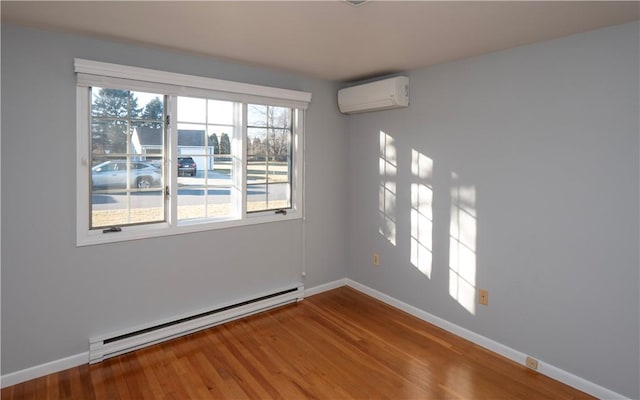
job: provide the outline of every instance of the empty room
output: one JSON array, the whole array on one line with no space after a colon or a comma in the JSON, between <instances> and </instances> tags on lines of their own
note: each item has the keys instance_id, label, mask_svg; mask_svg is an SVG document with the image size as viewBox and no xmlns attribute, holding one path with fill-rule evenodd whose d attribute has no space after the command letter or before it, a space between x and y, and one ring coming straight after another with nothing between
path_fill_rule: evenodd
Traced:
<instances>
[{"instance_id":1,"label":"empty room","mask_svg":"<svg viewBox=\"0 0 640 400\"><path fill-rule=\"evenodd\" d=\"M576 1L330 1L112 1L1 1L0 263L1 273L1 399L640 399L640 2Z\"/></svg>"}]
</instances>

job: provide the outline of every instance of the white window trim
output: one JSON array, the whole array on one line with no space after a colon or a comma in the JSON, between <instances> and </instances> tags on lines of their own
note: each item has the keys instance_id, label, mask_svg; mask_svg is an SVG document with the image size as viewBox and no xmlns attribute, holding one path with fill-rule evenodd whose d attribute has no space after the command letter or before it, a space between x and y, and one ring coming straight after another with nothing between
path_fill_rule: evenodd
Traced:
<instances>
[{"instance_id":1,"label":"white window trim","mask_svg":"<svg viewBox=\"0 0 640 400\"><path fill-rule=\"evenodd\" d=\"M287 221L303 218L304 188L304 113L299 110L307 110L311 97L311 93L187 75L155 70L79 59L75 59L75 70L78 74L76 93L76 132L77 154L76 183L76 204L77 246L84 246L198 232L267 223ZM245 208L246 192L246 182L243 178L241 214L236 219L177 221L170 211L167 222L123 227L121 232L104 234L101 230L89 230L90 161L88 113L90 102L88 86L117 87L125 89L155 91L160 89L167 94L174 95L193 95L194 91L199 94L220 99L292 107L297 115L292 139L293 153L291 206L286 215L276 214L272 211L248 213ZM166 155L168 171L173 171L175 163L171 148ZM175 215L175 194L167 201L167 206ZM175 116L171 121L171 126L177 122ZM246 123L240 135L245 135ZM244 176L246 172L246 165L242 167ZM246 151L243 145L242 152L244 158Z\"/></svg>"},{"instance_id":2,"label":"white window trim","mask_svg":"<svg viewBox=\"0 0 640 400\"><path fill-rule=\"evenodd\" d=\"M180 95L194 95L193 89L218 92L218 98L225 100L232 100L264 104L265 101L272 105L280 105L303 109L307 109L311 99L311 93L224 80L175 73L151 69L127 66L75 58L74 63L75 71L78 75L78 86L90 86L113 87L124 82L138 90L158 90L158 85L167 85L162 88L165 94Z\"/></svg>"}]
</instances>

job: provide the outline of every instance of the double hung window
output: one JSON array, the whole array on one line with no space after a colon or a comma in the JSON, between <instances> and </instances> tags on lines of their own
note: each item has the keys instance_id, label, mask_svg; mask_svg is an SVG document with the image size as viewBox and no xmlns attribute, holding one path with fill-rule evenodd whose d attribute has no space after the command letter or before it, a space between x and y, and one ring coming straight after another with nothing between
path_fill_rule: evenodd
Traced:
<instances>
[{"instance_id":1,"label":"double hung window","mask_svg":"<svg viewBox=\"0 0 640 400\"><path fill-rule=\"evenodd\" d=\"M93 244L300 218L302 214L304 112L310 101L309 93L211 79L77 59L75 65L77 74L78 203L77 245Z\"/></svg>"}]
</instances>

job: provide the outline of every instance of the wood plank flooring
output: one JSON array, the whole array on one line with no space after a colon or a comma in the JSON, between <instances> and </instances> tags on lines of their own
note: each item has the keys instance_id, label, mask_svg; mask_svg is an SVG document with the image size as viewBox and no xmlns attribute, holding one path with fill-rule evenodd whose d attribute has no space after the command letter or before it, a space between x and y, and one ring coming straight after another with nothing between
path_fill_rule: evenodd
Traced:
<instances>
[{"instance_id":1,"label":"wood plank flooring","mask_svg":"<svg viewBox=\"0 0 640 400\"><path fill-rule=\"evenodd\" d=\"M343 287L305 299L302 303L287 306L104 361L98 364L81 366L2 389L1 400L20 399L345 399L593 399L590 396L537 373L347 287Z\"/></svg>"}]
</instances>

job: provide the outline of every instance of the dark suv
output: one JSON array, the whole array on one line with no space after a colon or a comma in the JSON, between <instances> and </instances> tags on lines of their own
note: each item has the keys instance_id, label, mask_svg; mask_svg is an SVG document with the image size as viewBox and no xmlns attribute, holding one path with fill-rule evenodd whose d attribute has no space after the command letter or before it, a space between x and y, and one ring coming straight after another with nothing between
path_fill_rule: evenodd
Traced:
<instances>
[{"instance_id":1,"label":"dark suv","mask_svg":"<svg viewBox=\"0 0 640 400\"><path fill-rule=\"evenodd\" d=\"M178 157L178 175L186 176L187 175L191 176L195 176L197 171L197 167L195 162L192 157Z\"/></svg>"}]
</instances>

